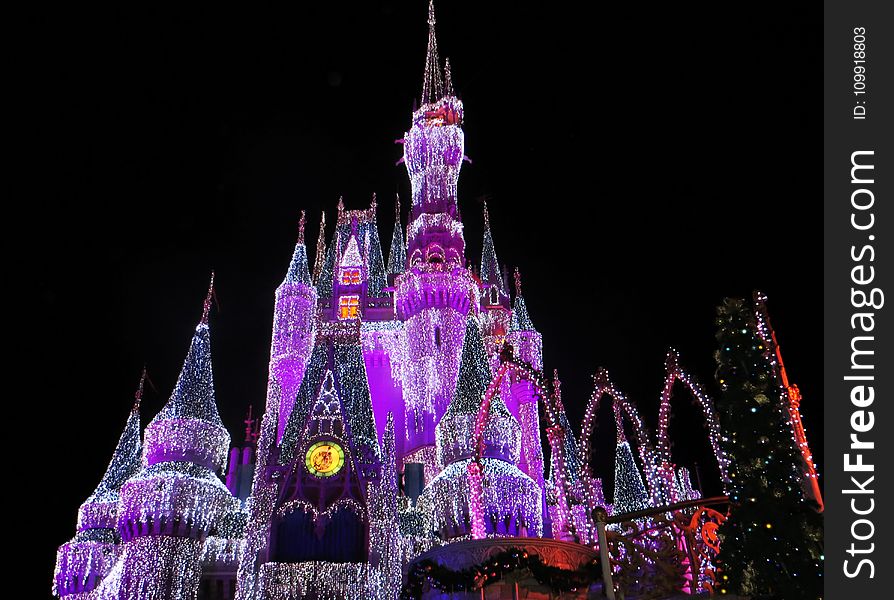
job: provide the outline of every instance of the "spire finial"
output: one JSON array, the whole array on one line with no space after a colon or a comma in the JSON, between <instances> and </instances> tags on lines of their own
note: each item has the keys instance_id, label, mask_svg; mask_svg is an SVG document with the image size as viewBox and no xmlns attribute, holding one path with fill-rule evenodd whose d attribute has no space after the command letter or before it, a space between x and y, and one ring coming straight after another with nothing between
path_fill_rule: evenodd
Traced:
<instances>
[{"instance_id":1,"label":"spire finial","mask_svg":"<svg viewBox=\"0 0 894 600\"><path fill-rule=\"evenodd\" d=\"M211 306L212 299L214 292L214 271L211 271L211 277L210 282L207 294L205 300L204 299L202 318L200 324L207 325Z\"/></svg>"},{"instance_id":2,"label":"spire finial","mask_svg":"<svg viewBox=\"0 0 894 600\"><path fill-rule=\"evenodd\" d=\"M454 90L452 82L452 78L450 62L449 57L445 58L444 76L444 80L445 96L455 96Z\"/></svg>"},{"instance_id":3,"label":"spire finial","mask_svg":"<svg viewBox=\"0 0 894 600\"><path fill-rule=\"evenodd\" d=\"M296 243L303 245L305 241L305 229L306 219L305 210L301 210L300 214L299 225L298 242Z\"/></svg>"},{"instance_id":4,"label":"spire finial","mask_svg":"<svg viewBox=\"0 0 894 600\"><path fill-rule=\"evenodd\" d=\"M337 211L338 209L339 217L344 211L345 206L344 208L343 196L340 196L339 199L337 206Z\"/></svg>"},{"instance_id":5,"label":"spire finial","mask_svg":"<svg viewBox=\"0 0 894 600\"><path fill-rule=\"evenodd\" d=\"M147 369L145 364L144 364L138 386L138 388L135 394L135 398L132 410L132 412L137 412L139 409L144 388L144 383L147 377Z\"/></svg>"},{"instance_id":6,"label":"spire finial","mask_svg":"<svg viewBox=\"0 0 894 600\"><path fill-rule=\"evenodd\" d=\"M487 199L483 200L483 215L485 228L489 229L490 227L489 213L486 200Z\"/></svg>"},{"instance_id":7,"label":"spire finial","mask_svg":"<svg viewBox=\"0 0 894 600\"><path fill-rule=\"evenodd\" d=\"M399 193L395 193L395 223L399 225L401 221L400 204L400 200Z\"/></svg>"},{"instance_id":8,"label":"spire finial","mask_svg":"<svg viewBox=\"0 0 894 600\"><path fill-rule=\"evenodd\" d=\"M245 431L245 442L247 443L253 441L252 439L254 419L252 417L252 413L253 405L250 404L248 408L246 419L245 418L244 422L246 426Z\"/></svg>"},{"instance_id":9,"label":"spire finial","mask_svg":"<svg viewBox=\"0 0 894 600\"><path fill-rule=\"evenodd\" d=\"M435 17L433 0L430 0L428 16L429 34L428 45L425 68L421 102L424 104L429 104L438 100L444 96L440 63L438 55L436 38L435 33Z\"/></svg>"},{"instance_id":10,"label":"spire finial","mask_svg":"<svg viewBox=\"0 0 894 600\"><path fill-rule=\"evenodd\" d=\"M375 214L377 206L377 197L375 192L373 192L370 206L370 210L373 214L374 217L376 215Z\"/></svg>"},{"instance_id":11,"label":"spire finial","mask_svg":"<svg viewBox=\"0 0 894 600\"><path fill-rule=\"evenodd\" d=\"M522 295L521 280L520 272L517 266L514 271L514 276L515 288L516 296L518 297Z\"/></svg>"}]
</instances>

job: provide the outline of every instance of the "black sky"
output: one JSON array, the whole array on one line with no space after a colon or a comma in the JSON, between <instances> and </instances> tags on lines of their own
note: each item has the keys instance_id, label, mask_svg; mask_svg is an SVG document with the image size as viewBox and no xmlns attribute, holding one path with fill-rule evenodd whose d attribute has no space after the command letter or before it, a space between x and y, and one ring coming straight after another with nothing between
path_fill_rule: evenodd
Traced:
<instances>
[{"instance_id":1,"label":"black sky","mask_svg":"<svg viewBox=\"0 0 894 600\"><path fill-rule=\"evenodd\" d=\"M299 209L309 210L308 238L314 241L321 207L332 215L340 194L349 208L366 207L373 191L379 195L380 233L388 248L394 192L408 199L409 185L398 145L421 85L426 39L424 0L265 11L256 7L69 9L21 19L10 91L23 103L15 116L17 207L6 222L16 283L8 293L20 304L12 329L25 325L18 380L25 385L18 405L43 413L40 436L60 455L27 472L48 489L36 499L43 512L37 589L48 589L54 548L73 534L77 507L97 484L126 417L143 362L159 392L146 394L144 422L162 406L173 386L197 319L211 269L216 269L220 310L211 315L218 404L234 438L248 403L260 409L264 396L274 290L284 274L293 248ZM469 256L477 264L481 240L481 198L487 197L499 259L521 269L531 318L543 334L546 367L559 367L568 413L578 423L596 366L605 366L654 427L666 347L678 347L686 364L713 394L714 308L723 297L764 289L791 376L802 388L806 423L821 464L821 236L807 221L819 208L821 46L818 10L789 6L663 4L658 7L441 1L437 7L440 54L451 58L456 89L465 102L466 152L475 163L463 167L459 191ZM698 415L681 396L672 429L681 462L703 454ZM595 441L604 456L611 449L610 435Z\"/></svg>"}]
</instances>

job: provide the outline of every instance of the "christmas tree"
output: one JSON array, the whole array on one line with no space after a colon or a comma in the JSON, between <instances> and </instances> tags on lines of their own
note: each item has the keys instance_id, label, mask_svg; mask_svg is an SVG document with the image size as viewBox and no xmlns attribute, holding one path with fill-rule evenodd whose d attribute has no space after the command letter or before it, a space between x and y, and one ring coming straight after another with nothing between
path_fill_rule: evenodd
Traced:
<instances>
[{"instance_id":1,"label":"christmas tree","mask_svg":"<svg viewBox=\"0 0 894 600\"><path fill-rule=\"evenodd\" d=\"M799 452L794 443L784 388L776 375L775 357L758 336L755 313L745 300L727 299L718 309L718 343L716 378L723 392L717 404L721 427L725 434L722 441L730 463L730 515L721 527L720 591L757 598L775 598L787 600L822 598L822 520L803 496Z\"/></svg>"}]
</instances>

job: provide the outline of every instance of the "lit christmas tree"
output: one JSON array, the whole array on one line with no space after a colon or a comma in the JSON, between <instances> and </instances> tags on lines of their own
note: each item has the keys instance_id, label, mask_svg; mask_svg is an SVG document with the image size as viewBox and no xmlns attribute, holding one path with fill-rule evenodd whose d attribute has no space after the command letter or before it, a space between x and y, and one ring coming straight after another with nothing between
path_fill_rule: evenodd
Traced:
<instances>
[{"instance_id":1,"label":"lit christmas tree","mask_svg":"<svg viewBox=\"0 0 894 600\"><path fill-rule=\"evenodd\" d=\"M775 375L775 357L758 336L754 313L744 300L728 299L718 309L717 379L722 391L717 407L722 429L728 433L723 442L730 461L730 515L721 528L721 592L742 594L754 598L813 599L822 597L821 518L804 498L801 485L800 454L794 444L790 418L785 402L785 389Z\"/></svg>"},{"instance_id":2,"label":"lit christmas tree","mask_svg":"<svg viewBox=\"0 0 894 600\"><path fill-rule=\"evenodd\" d=\"M615 488L613 505L615 514L621 514L645 509L650 507L649 497L638 468L628 441L624 440L619 442L616 449L615 466Z\"/></svg>"}]
</instances>

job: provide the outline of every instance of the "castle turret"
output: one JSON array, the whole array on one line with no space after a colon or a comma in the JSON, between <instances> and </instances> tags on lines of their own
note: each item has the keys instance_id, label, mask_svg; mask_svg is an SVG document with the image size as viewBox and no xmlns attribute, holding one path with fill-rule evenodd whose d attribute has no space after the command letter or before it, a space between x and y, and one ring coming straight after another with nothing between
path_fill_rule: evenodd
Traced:
<instances>
[{"instance_id":1,"label":"castle turret","mask_svg":"<svg viewBox=\"0 0 894 600\"><path fill-rule=\"evenodd\" d=\"M61 546L58 551L54 580L54 594L64 597L72 594L90 592L105 578L120 554L118 543L120 539L117 530L118 503L121 486L139 470L141 446L139 407L146 373L144 369L131 411L107 469L95 490L78 510L77 534L71 541Z\"/></svg>"},{"instance_id":2,"label":"castle turret","mask_svg":"<svg viewBox=\"0 0 894 600\"><path fill-rule=\"evenodd\" d=\"M277 289L271 353L271 367L280 386L277 439L281 439L290 415L294 407L295 395L302 380L314 341L315 334L317 293L311 282L307 252L304 239L305 213L301 211L298 239L288 271L283 281ZM321 233L325 223L325 216L321 225Z\"/></svg>"},{"instance_id":3,"label":"castle turret","mask_svg":"<svg viewBox=\"0 0 894 600\"><path fill-rule=\"evenodd\" d=\"M471 316L467 322L459 380L450 405L437 428L438 457L445 467L428 485L419 500L431 516L433 529L444 540L468 536L472 532L468 503L470 495L468 467L474 453L474 428L483 395L492 377L478 323ZM516 466L519 457L521 436L519 424L506 407L500 396L496 395L491 399L489 417L483 433L482 471L484 495L483 504L486 532L499 536L540 536L542 529L542 489Z\"/></svg>"},{"instance_id":4,"label":"castle turret","mask_svg":"<svg viewBox=\"0 0 894 600\"><path fill-rule=\"evenodd\" d=\"M215 399L211 360L208 318L213 290L213 281L205 301L202 319L197 327L176 385L168 402L146 428L141 470L122 486L119 501L118 529L124 542L123 560L118 597L133 597L157 599L178 598L191 599L197 596L201 571L200 564L203 542L222 516L238 508L238 501L230 493L216 474L225 465L230 438L219 417Z\"/></svg>"},{"instance_id":5,"label":"castle turret","mask_svg":"<svg viewBox=\"0 0 894 600\"><path fill-rule=\"evenodd\" d=\"M504 305L508 308L509 300L509 293L505 283L497 256L491 228L489 212L486 201L483 206L484 230L482 246L482 254L480 268L480 277L486 297L484 304L488 306Z\"/></svg>"}]
</instances>

